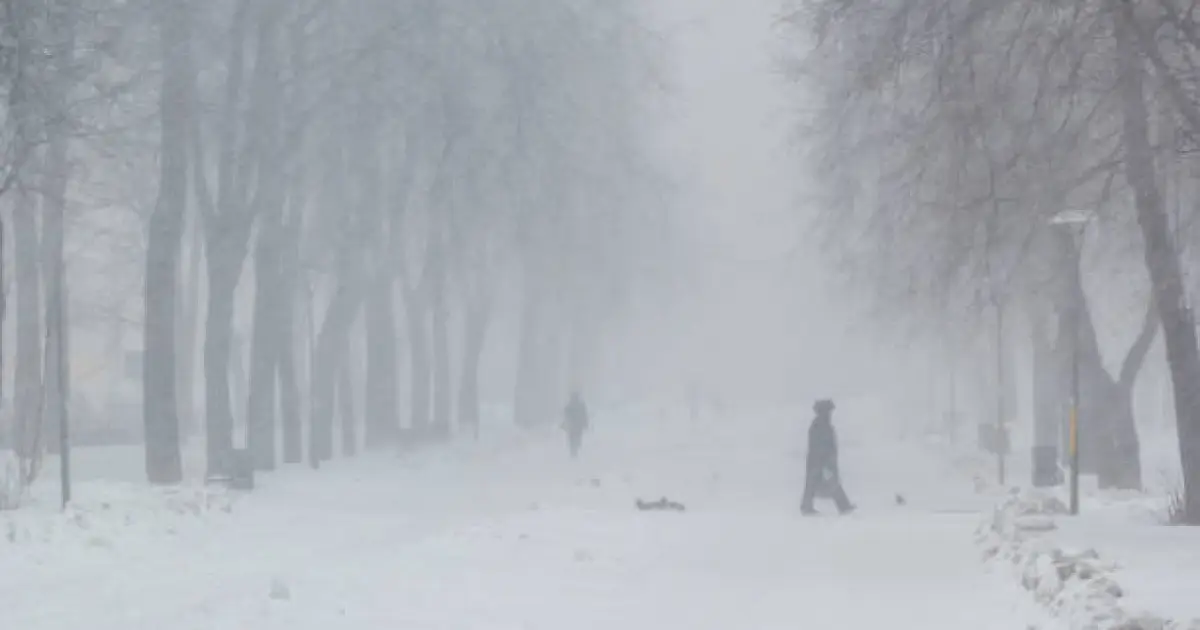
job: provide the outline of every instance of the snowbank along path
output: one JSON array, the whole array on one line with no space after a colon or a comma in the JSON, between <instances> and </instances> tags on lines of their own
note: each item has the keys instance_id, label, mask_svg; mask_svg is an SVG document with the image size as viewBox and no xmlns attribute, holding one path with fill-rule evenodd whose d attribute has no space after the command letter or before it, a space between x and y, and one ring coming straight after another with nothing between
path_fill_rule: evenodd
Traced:
<instances>
[{"instance_id":1,"label":"snowbank along path","mask_svg":"<svg viewBox=\"0 0 1200 630\"><path fill-rule=\"evenodd\" d=\"M1009 582L985 575L970 536L979 519L970 484L916 449L882 439L869 446L843 426L843 466L848 490L861 511L849 517L801 518L798 513L806 416L760 413L697 422L651 410L598 415L580 461L570 462L558 432L458 446L399 459L389 455L336 464L316 473L300 469L268 476L254 495L238 498L229 514L219 509L197 515L166 513L141 490L88 484L78 512L66 519L33 511L0 517L11 541L0 540L0 611L4 626L26 630L211 630L600 628L707 629L828 628L1021 629L1050 626ZM684 513L636 511L634 501L666 497L688 506ZM904 493L908 505L896 506L895 493Z\"/></svg>"}]
</instances>

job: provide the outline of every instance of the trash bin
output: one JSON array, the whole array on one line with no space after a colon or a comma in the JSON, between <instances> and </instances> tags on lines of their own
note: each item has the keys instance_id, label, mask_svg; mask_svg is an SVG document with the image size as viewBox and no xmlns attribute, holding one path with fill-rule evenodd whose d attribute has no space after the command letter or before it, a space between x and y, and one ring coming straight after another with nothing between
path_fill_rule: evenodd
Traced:
<instances>
[{"instance_id":1,"label":"trash bin","mask_svg":"<svg viewBox=\"0 0 1200 630\"><path fill-rule=\"evenodd\" d=\"M1050 487L1060 485L1063 481L1058 458L1058 446L1035 446L1032 450L1032 461L1033 465L1032 476L1033 487Z\"/></svg>"}]
</instances>

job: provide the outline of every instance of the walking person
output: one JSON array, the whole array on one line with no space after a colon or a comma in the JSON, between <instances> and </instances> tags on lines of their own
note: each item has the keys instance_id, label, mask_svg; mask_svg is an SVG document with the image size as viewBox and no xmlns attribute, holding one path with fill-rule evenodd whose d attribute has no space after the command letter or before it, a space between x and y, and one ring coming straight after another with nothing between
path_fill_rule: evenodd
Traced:
<instances>
[{"instance_id":1,"label":"walking person","mask_svg":"<svg viewBox=\"0 0 1200 630\"><path fill-rule=\"evenodd\" d=\"M564 411L564 421L562 427L566 433L570 455L572 459L576 459L581 446L582 436L589 426L589 421L587 409L579 392L574 391Z\"/></svg>"},{"instance_id":2,"label":"walking person","mask_svg":"<svg viewBox=\"0 0 1200 630\"><path fill-rule=\"evenodd\" d=\"M831 400L823 399L816 402L813 408L816 415L810 426L808 433L808 448L806 462L806 477L801 509L803 515L814 515L819 514L812 505L818 493L833 499L840 514L852 512L855 508L848 498L841 484L839 469L836 433L832 424L832 413L835 407Z\"/></svg>"}]
</instances>

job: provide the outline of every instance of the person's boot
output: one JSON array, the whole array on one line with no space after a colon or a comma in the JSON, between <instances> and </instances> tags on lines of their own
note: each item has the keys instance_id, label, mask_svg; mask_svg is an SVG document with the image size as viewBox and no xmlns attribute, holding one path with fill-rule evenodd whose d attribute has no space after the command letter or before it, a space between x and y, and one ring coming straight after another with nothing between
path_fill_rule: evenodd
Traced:
<instances>
[{"instance_id":1,"label":"person's boot","mask_svg":"<svg viewBox=\"0 0 1200 630\"><path fill-rule=\"evenodd\" d=\"M839 513L842 515L846 515L854 512L858 508L852 503L851 503L839 508Z\"/></svg>"},{"instance_id":2,"label":"person's boot","mask_svg":"<svg viewBox=\"0 0 1200 630\"><path fill-rule=\"evenodd\" d=\"M820 513L811 506L801 506L801 514L804 516L818 516Z\"/></svg>"}]
</instances>

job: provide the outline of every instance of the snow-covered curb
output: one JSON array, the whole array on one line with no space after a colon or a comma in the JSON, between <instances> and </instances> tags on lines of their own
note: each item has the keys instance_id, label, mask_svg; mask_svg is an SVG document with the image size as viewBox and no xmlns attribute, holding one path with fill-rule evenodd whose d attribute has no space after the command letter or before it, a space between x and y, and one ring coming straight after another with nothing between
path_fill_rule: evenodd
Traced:
<instances>
[{"instance_id":1,"label":"snow-covered curb","mask_svg":"<svg viewBox=\"0 0 1200 630\"><path fill-rule=\"evenodd\" d=\"M992 514L977 531L977 541L983 549L986 561L999 569L1012 572L1039 603L1074 630L1200 630L1200 621L1169 620L1149 612L1129 610L1123 603L1125 591L1115 578L1116 564L1106 561L1093 549L1074 550L1061 547L1052 534L1057 529L1056 518L1067 513L1066 506L1053 495L1032 491L1015 492L994 508Z\"/></svg>"}]
</instances>

